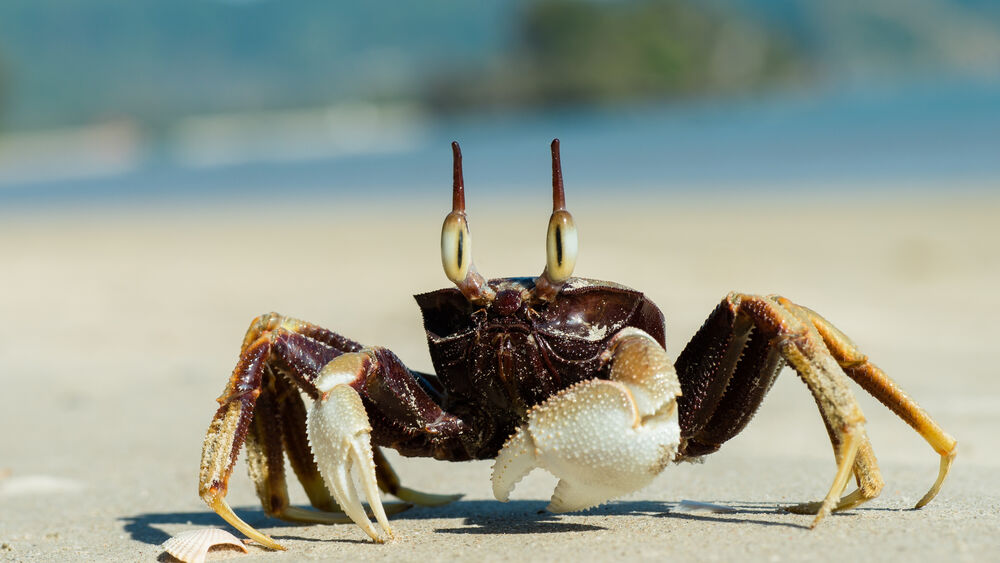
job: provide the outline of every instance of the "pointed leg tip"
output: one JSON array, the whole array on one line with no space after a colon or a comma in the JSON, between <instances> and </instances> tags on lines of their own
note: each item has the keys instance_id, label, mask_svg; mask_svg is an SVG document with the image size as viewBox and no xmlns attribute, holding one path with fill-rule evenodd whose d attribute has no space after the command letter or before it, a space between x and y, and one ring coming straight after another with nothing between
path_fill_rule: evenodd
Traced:
<instances>
[{"instance_id":1,"label":"pointed leg tip","mask_svg":"<svg viewBox=\"0 0 1000 563\"><path fill-rule=\"evenodd\" d=\"M922 508L928 504L935 498L938 491L933 489L926 494L914 505L913 509L916 510Z\"/></svg>"},{"instance_id":2,"label":"pointed leg tip","mask_svg":"<svg viewBox=\"0 0 1000 563\"><path fill-rule=\"evenodd\" d=\"M957 454L957 444L954 444L948 452L941 455L941 459L938 476L935 482L930 489L916 504L913 508L918 509L922 508L928 504L936 497L949 473L952 464Z\"/></svg>"},{"instance_id":3,"label":"pointed leg tip","mask_svg":"<svg viewBox=\"0 0 1000 563\"><path fill-rule=\"evenodd\" d=\"M244 541L244 543L253 542L258 544L267 549L278 551L287 551L286 547L278 543L265 534L259 534L250 537L250 538Z\"/></svg>"},{"instance_id":4,"label":"pointed leg tip","mask_svg":"<svg viewBox=\"0 0 1000 563\"><path fill-rule=\"evenodd\" d=\"M210 507L227 522L250 539L260 544L266 548L283 552L286 548L276 542L266 535L258 531L238 517L222 496L216 496L206 500Z\"/></svg>"},{"instance_id":5,"label":"pointed leg tip","mask_svg":"<svg viewBox=\"0 0 1000 563\"><path fill-rule=\"evenodd\" d=\"M285 551L288 549L282 545L272 541L271 545L264 546L277 551Z\"/></svg>"},{"instance_id":6,"label":"pointed leg tip","mask_svg":"<svg viewBox=\"0 0 1000 563\"><path fill-rule=\"evenodd\" d=\"M830 513L830 509L823 507L817 512L815 517L811 523L810 522L809 529L811 530L815 529Z\"/></svg>"},{"instance_id":7,"label":"pointed leg tip","mask_svg":"<svg viewBox=\"0 0 1000 563\"><path fill-rule=\"evenodd\" d=\"M816 513L816 516L808 528L815 529L831 512L831 507L827 506L828 503L824 502L824 506Z\"/></svg>"}]
</instances>

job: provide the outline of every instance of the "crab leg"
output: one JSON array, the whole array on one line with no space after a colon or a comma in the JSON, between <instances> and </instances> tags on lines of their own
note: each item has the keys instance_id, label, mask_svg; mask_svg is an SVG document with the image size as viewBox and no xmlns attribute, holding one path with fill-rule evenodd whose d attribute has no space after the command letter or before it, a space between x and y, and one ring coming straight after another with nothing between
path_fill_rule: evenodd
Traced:
<instances>
[{"instance_id":1,"label":"crab leg","mask_svg":"<svg viewBox=\"0 0 1000 563\"><path fill-rule=\"evenodd\" d=\"M854 473L858 487L855 491L844 496L831 508L831 512L847 510L858 506L878 496L884 486L877 460L866 432L862 431L858 437L860 441L854 460ZM784 507L787 511L799 514L817 514L823 509L823 502L806 502L795 505ZM829 422L824 415L824 423L834 449L835 457L839 465L842 455L842 439L831 427Z\"/></svg>"},{"instance_id":2,"label":"crab leg","mask_svg":"<svg viewBox=\"0 0 1000 563\"><path fill-rule=\"evenodd\" d=\"M845 368L855 368L855 373L849 375L918 430L942 454L942 468L937 482L922 502L930 501L942 481L954 451L954 442L881 372L874 374L865 360L842 334L817 315L779 296L763 297L733 293L729 295L709 318L678 359L677 368L686 396L682 404L682 425L687 441L686 455L700 455L717 449L718 444L738 432L753 413L773 379L771 355L776 353L796 371L812 392L822 415L834 448L838 469L833 485L823 501L790 507L791 511L816 513L815 526L829 511L851 508L877 495L883 485L873 452L863 428L864 417L846 385ZM747 331L746 320L750 321L754 334L749 344L737 346L742 357L733 371L723 373L716 368L724 363L710 359L718 356L720 342L731 342ZM837 500L845 482L845 471L852 465L859 484L859 490ZM724 380L712 383L725 394L714 398L697 382L703 378ZM710 420L714 421L691 432L684 422ZM741 383L755 372L764 375L755 383ZM697 410L711 407L712 413L683 413L684 409ZM716 413L720 405L729 405Z\"/></svg>"},{"instance_id":3,"label":"crab leg","mask_svg":"<svg viewBox=\"0 0 1000 563\"><path fill-rule=\"evenodd\" d=\"M690 459L715 452L727 441L742 431L755 414L785 363L774 341L761 333L752 331L752 326L745 318L738 322L727 314L729 309L716 309L677 359L676 366L684 394L678 399L682 432L684 437L681 454ZM729 361L714 361L721 357Z\"/></svg>"},{"instance_id":4,"label":"crab leg","mask_svg":"<svg viewBox=\"0 0 1000 563\"><path fill-rule=\"evenodd\" d=\"M378 447L373 449L376 474L376 479L380 489L404 501L423 506L441 506L460 499L463 494L434 494L418 491L401 485L400 479Z\"/></svg>"},{"instance_id":5,"label":"crab leg","mask_svg":"<svg viewBox=\"0 0 1000 563\"><path fill-rule=\"evenodd\" d=\"M343 352L323 340L352 349L355 343L312 325L275 314L260 316L252 322L245 338L239 361L219 401L220 406L207 432L204 444L198 490L206 503L229 523L252 539L271 549L284 549L280 545L256 530L237 516L225 500L228 482L243 442L249 438L249 468L265 511L270 515L295 521L306 521L304 511L288 506L279 416L273 396L278 378L273 376L271 366L289 374L305 392L315 395L307 363L325 363ZM309 513L312 521L330 522L343 520L343 515L325 515ZM258 401L262 393L265 397L262 404L263 412L255 416Z\"/></svg>"},{"instance_id":6,"label":"crab leg","mask_svg":"<svg viewBox=\"0 0 1000 563\"><path fill-rule=\"evenodd\" d=\"M261 389L267 389L259 395L255 405L255 413L247 433L246 444L248 471L256 487L256 492L262 503L265 513L271 516L282 514L289 505L284 467L284 450L282 444L282 434L281 421L278 415L278 399L274 392L276 378L270 369L265 368Z\"/></svg>"},{"instance_id":7,"label":"crab leg","mask_svg":"<svg viewBox=\"0 0 1000 563\"><path fill-rule=\"evenodd\" d=\"M817 313L804 307L798 307L815 326L829 350L847 375L918 432L935 450L941 457L938 476L931 488L917 503L914 508L921 508L931 501L939 491L957 454L957 441L946 432L914 401L880 369L869 361L846 335ZM783 305L788 300L782 300Z\"/></svg>"},{"instance_id":8,"label":"crab leg","mask_svg":"<svg viewBox=\"0 0 1000 563\"><path fill-rule=\"evenodd\" d=\"M325 329L272 313L255 319L248 330L238 363L219 401L220 407L213 418L205 438L199 482L199 493L208 505L234 527L270 549L283 549L280 545L256 530L237 516L225 500L229 480L238 455L246 440L248 447L248 467L266 514L290 521L306 523L339 523L353 520L340 512L322 477L307 439L306 413L299 390L314 398L321 396L314 383L322 366L348 351L361 350L361 345ZM292 466L317 512L289 506L285 481L283 455L286 448ZM427 495L400 486L400 491L412 501L439 504L453 500L453 496ZM384 507L389 514L404 510L411 505L394 503ZM379 464L383 472L391 471L384 459Z\"/></svg>"},{"instance_id":9,"label":"crab leg","mask_svg":"<svg viewBox=\"0 0 1000 563\"><path fill-rule=\"evenodd\" d=\"M259 338L244 344L241 356L223 396L218 400L221 404L210 425L204 442L199 480L199 493L203 500L226 521L255 541L271 549L285 549L280 545L259 532L236 515L225 500L228 482L240 450L246 438L253 416L257 398L261 392L261 385L265 364L270 353L271 344L269 339Z\"/></svg>"},{"instance_id":10,"label":"crab leg","mask_svg":"<svg viewBox=\"0 0 1000 563\"><path fill-rule=\"evenodd\" d=\"M810 325L805 325L772 299L759 298L755 296L735 295L729 298L739 311L753 318L755 326L764 333L782 338L779 348L786 361L801 377L812 393L830 429L837 438L836 458L838 469L832 485L821 505L812 524L813 528L837 505L848 478L863 439L863 426L865 419L850 391L839 367L826 350L821 340Z\"/></svg>"},{"instance_id":11,"label":"crab leg","mask_svg":"<svg viewBox=\"0 0 1000 563\"><path fill-rule=\"evenodd\" d=\"M852 467L860 471L867 471L872 468L856 466L857 452L867 440L863 430L864 417L847 386L847 380L840 368L826 350L821 339L812 326L778 304L774 299L742 294L730 294L709 318L701 330L682 353L677 365L682 385L689 385L699 377L698 371L686 358L703 356L702 346L717 336L728 337L727 333L748 332L748 326L755 330L758 337L769 343L785 362L796 371L810 390L818 406L831 437L838 469L834 481L822 502L798 507L815 507L816 513L812 526L816 525L831 511L841 503L839 498L843 490ZM754 357L748 357L749 367L754 361ZM682 403L682 409L693 407ZM870 480L861 476L863 483ZM741 354L743 346L736 352Z\"/></svg>"},{"instance_id":12,"label":"crab leg","mask_svg":"<svg viewBox=\"0 0 1000 563\"><path fill-rule=\"evenodd\" d=\"M681 392L672 365L662 348L651 336L636 328L626 328L615 335L601 359L610 364L609 380L598 379L588 380L565 389L529 411L526 422L519 427L502 448L494 465L492 478L494 494L498 500L505 501L518 481L536 467L542 467L560 479L548 508L555 512L582 510L644 487L673 460L680 438L675 397Z\"/></svg>"},{"instance_id":13,"label":"crab leg","mask_svg":"<svg viewBox=\"0 0 1000 563\"><path fill-rule=\"evenodd\" d=\"M687 458L695 458L715 452L727 441L742 431L752 418L786 362L780 347L781 338L762 329L756 329L749 315L739 314L727 298L713 313L679 356L676 364L684 394L679 400L681 411L681 425L684 436L680 454ZM845 497L833 507L833 511L846 510L877 496L884 485L867 435L863 431L853 467L860 488ZM821 409L821 414L836 456L841 456L841 437L832 426L835 422ZM822 501L789 507L790 512L815 514L822 508Z\"/></svg>"}]
</instances>

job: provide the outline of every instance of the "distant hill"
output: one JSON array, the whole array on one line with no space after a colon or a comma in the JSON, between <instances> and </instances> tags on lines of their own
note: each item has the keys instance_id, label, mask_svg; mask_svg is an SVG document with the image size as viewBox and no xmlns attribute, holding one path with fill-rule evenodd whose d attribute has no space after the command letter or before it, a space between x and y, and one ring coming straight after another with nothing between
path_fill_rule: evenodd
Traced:
<instances>
[{"instance_id":1,"label":"distant hill","mask_svg":"<svg viewBox=\"0 0 1000 563\"><path fill-rule=\"evenodd\" d=\"M446 111L464 107L619 103L627 101L738 93L811 80L818 67L806 51L776 25L766 25L745 14L732 14L721 6L710 7L688 0L636 0L616 2L583 2L572 0L537 0L526 5L515 23L514 43L495 65L478 69L465 69L453 74L439 74L429 90L427 99L437 110Z\"/></svg>"}]
</instances>

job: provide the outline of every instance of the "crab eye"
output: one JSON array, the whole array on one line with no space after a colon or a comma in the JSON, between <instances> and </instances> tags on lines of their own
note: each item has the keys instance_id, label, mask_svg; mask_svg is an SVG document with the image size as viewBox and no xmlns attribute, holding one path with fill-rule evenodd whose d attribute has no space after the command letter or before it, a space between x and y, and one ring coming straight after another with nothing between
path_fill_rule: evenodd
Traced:
<instances>
[{"instance_id":1,"label":"crab eye","mask_svg":"<svg viewBox=\"0 0 1000 563\"><path fill-rule=\"evenodd\" d=\"M546 272L549 279L555 283L565 282L573 273L578 252L578 240L577 229L570 213L565 210L556 210L552 215L549 222L546 242L547 258Z\"/></svg>"},{"instance_id":2,"label":"crab eye","mask_svg":"<svg viewBox=\"0 0 1000 563\"><path fill-rule=\"evenodd\" d=\"M560 154L560 144L558 139L554 139L551 144L552 162L553 210L549 221L546 241L547 259L546 267L542 277L552 284L561 284L570 278L573 272L578 252L578 244L577 231L572 216L566 209ZM549 291L544 299L551 299L554 295L554 291Z\"/></svg>"},{"instance_id":3,"label":"crab eye","mask_svg":"<svg viewBox=\"0 0 1000 563\"><path fill-rule=\"evenodd\" d=\"M441 252L442 264L447 277L454 283L459 284L465 280L471 263L472 242L469 227L464 213L452 212L446 216L442 227L441 240Z\"/></svg>"}]
</instances>

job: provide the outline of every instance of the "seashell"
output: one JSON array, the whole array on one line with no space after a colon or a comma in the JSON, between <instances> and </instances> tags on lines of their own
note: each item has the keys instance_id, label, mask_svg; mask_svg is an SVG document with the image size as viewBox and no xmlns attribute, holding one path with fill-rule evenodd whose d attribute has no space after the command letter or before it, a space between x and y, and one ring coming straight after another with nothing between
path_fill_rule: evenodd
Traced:
<instances>
[{"instance_id":1,"label":"seashell","mask_svg":"<svg viewBox=\"0 0 1000 563\"><path fill-rule=\"evenodd\" d=\"M174 536L163 543L161 547L170 555L185 563L204 563L207 552L213 547L219 545L232 545L237 547L245 553L249 551L237 537L226 531L218 528L204 528L185 532Z\"/></svg>"}]
</instances>

